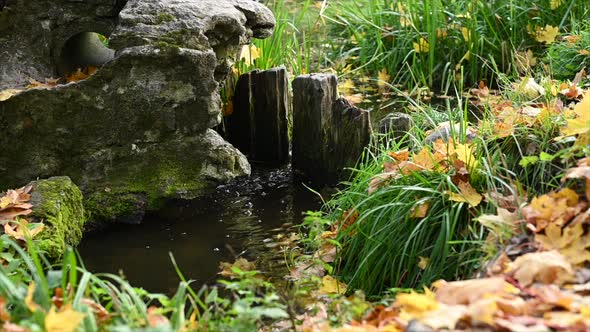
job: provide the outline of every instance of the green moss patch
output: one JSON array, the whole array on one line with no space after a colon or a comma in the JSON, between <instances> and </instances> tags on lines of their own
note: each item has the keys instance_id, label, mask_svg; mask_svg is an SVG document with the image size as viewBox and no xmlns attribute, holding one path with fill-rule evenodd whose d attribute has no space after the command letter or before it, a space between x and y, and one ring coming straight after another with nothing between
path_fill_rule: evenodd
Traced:
<instances>
[{"instance_id":1,"label":"green moss patch","mask_svg":"<svg viewBox=\"0 0 590 332\"><path fill-rule=\"evenodd\" d=\"M74 246L78 244L82 237L82 230L86 220L82 194L78 187L73 183L69 177L61 176L33 182L32 196L33 212L32 216L45 224L46 229L38 235L38 245L39 249L45 252L48 257L53 258L58 258L63 255L67 246Z\"/></svg>"}]
</instances>

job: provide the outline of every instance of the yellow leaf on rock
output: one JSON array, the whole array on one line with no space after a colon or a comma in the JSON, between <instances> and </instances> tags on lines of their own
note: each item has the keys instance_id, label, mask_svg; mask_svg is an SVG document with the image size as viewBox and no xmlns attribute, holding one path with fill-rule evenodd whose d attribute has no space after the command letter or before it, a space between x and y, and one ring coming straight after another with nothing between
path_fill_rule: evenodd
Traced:
<instances>
[{"instance_id":1,"label":"yellow leaf on rock","mask_svg":"<svg viewBox=\"0 0 590 332\"><path fill-rule=\"evenodd\" d=\"M346 292L347 286L346 284L328 275L327 275L322 278L322 283L320 289L318 290L320 294L325 294L323 295L332 294L343 294Z\"/></svg>"},{"instance_id":2,"label":"yellow leaf on rock","mask_svg":"<svg viewBox=\"0 0 590 332\"><path fill-rule=\"evenodd\" d=\"M19 93L23 91L24 90L18 89L8 89L0 91L0 101L4 101Z\"/></svg>"},{"instance_id":3,"label":"yellow leaf on rock","mask_svg":"<svg viewBox=\"0 0 590 332\"><path fill-rule=\"evenodd\" d=\"M559 28L558 27L554 27L550 25L547 25L543 28L541 28L537 27L535 39L539 42L543 42L547 44L550 44L554 42L559 32Z\"/></svg>"},{"instance_id":4,"label":"yellow leaf on rock","mask_svg":"<svg viewBox=\"0 0 590 332\"><path fill-rule=\"evenodd\" d=\"M84 318L85 314L73 310L70 305L63 306L58 313L53 305L49 312L45 317L45 330L48 332L74 332L77 328L80 323Z\"/></svg>"}]
</instances>

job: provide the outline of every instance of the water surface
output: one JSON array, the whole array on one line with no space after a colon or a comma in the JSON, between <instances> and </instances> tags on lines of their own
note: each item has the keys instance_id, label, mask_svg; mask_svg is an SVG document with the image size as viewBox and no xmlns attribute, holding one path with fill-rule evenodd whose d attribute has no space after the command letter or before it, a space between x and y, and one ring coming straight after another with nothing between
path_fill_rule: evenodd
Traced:
<instances>
[{"instance_id":1,"label":"water surface","mask_svg":"<svg viewBox=\"0 0 590 332\"><path fill-rule=\"evenodd\" d=\"M172 293L180 282L169 256L171 252L186 278L196 280L196 288L203 284L216 282L219 261L233 261L237 255L252 260L257 259L261 262L258 268L269 273L284 265L282 251L276 240L277 235L297 231L292 226L301 222L303 212L320 208L317 196L293 180L289 169L273 170L257 169L251 177L238 180L231 184L218 187L215 193L205 198L192 200L174 200L167 203L158 211L147 214L142 225L120 225L98 233L85 236L78 249L87 268L93 272L122 273L135 286L144 288L152 292Z\"/></svg>"}]
</instances>

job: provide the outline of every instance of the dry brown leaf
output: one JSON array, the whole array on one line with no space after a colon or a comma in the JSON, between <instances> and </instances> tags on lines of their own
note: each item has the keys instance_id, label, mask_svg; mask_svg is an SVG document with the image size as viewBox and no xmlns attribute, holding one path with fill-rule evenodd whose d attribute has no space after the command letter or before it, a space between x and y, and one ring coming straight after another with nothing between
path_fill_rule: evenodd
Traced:
<instances>
[{"instance_id":1,"label":"dry brown leaf","mask_svg":"<svg viewBox=\"0 0 590 332\"><path fill-rule=\"evenodd\" d=\"M454 330L457 324L467 313L467 307L462 305L441 305L439 309L427 312L419 321L425 325L436 330L446 329L449 330Z\"/></svg>"},{"instance_id":2,"label":"dry brown leaf","mask_svg":"<svg viewBox=\"0 0 590 332\"><path fill-rule=\"evenodd\" d=\"M39 223L31 224L30 225L26 219L21 218L18 223L16 223L14 227L9 223L4 224L4 232L18 240L26 240L26 238L32 238L39 233L44 230L44 225ZM35 226L31 229L29 229L29 225Z\"/></svg>"},{"instance_id":3,"label":"dry brown leaf","mask_svg":"<svg viewBox=\"0 0 590 332\"><path fill-rule=\"evenodd\" d=\"M170 327L170 323L167 317L166 317L160 313L160 309L154 306L150 306L147 310L148 318L148 326L153 327L168 328Z\"/></svg>"},{"instance_id":4,"label":"dry brown leaf","mask_svg":"<svg viewBox=\"0 0 590 332\"><path fill-rule=\"evenodd\" d=\"M423 218L427 215L430 205L430 204L427 200L426 202L422 202L414 206L410 211L410 218Z\"/></svg>"},{"instance_id":5,"label":"dry brown leaf","mask_svg":"<svg viewBox=\"0 0 590 332\"><path fill-rule=\"evenodd\" d=\"M0 327L1 327L3 332L29 332L29 330L16 324L9 322L4 322Z\"/></svg>"},{"instance_id":6,"label":"dry brown leaf","mask_svg":"<svg viewBox=\"0 0 590 332\"><path fill-rule=\"evenodd\" d=\"M506 314L510 315L514 315L516 316L525 314L527 307L527 303L521 298L523 297L516 296L509 294L503 294L496 298L496 303L499 310Z\"/></svg>"},{"instance_id":7,"label":"dry brown leaf","mask_svg":"<svg viewBox=\"0 0 590 332\"><path fill-rule=\"evenodd\" d=\"M493 278L473 279L461 281L447 282L443 280L438 281L433 284L436 289L436 297L439 302L451 305L463 304L467 305L472 303L483 297L486 294L518 294L519 290L506 281L501 277L491 277Z\"/></svg>"},{"instance_id":8,"label":"dry brown leaf","mask_svg":"<svg viewBox=\"0 0 590 332\"><path fill-rule=\"evenodd\" d=\"M583 235L584 231L582 223L574 223L562 228L554 223L550 223L545 229L545 234L535 234L535 240L543 245L543 248L547 250L558 250L571 263L575 265L580 264L586 261L590 261L590 251L586 248L590 247L590 234Z\"/></svg>"},{"instance_id":9,"label":"dry brown leaf","mask_svg":"<svg viewBox=\"0 0 590 332\"><path fill-rule=\"evenodd\" d=\"M351 325L356 326L371 325L377 327L381 327L387 325L391 322L396 320L399 314L399 309L391 307L392 306L386 307L383 305L376 305L369 313L365 315L365 316L360 323L353 322Z\"/></svg>"},{"instance_id":10,"label":"dry brown leaf","mask_svg":"<svg viewBox=\"0 0 590 332\"><path fill-rule=\"evenodd\" d=\"M574 310L573 305L576 295L568 291L561 290L557 285L548 284L550 285L535 285L529 289L529 293L534 296L540 301L545 304L550 305L550 308L554 307L558 307L567 310Z\"/></svg>"},{"instance_id":11,"label":"dry brown leaf","mask_svg":"<svg viewBox=\"0 0 590 332\"><path fill-rule=\"evenodd\" d=\"M400 162L409 160L409 151L408 149L404 149L402 150L396 151L392 151L388 152L388 155L394 159L396 161Z\"/></svg>"},{"instance_id":12,"label":"dry brown leaf","mask_svg":"<svg viewBox=\"0 0 590 332\"><path fill-rule=\"evenodd\" d=\"M494 125L493 129L493 133L495 137L500 138L504 138L513 135L515 130L514 125L510 123L502 122L496 122Z\"/></svg>"},{"instance_id":13,"label":"dry brown leaf","mask_svg":"<svg viewBox=\"0 0 590 332\"><path fill-rule=\"evenodd\" d=\"M576 331L588 331L590 328L589 322L586 322L586 317L579 313L575 313L566 311L560 311L558 312L552 311L545 313L543 317L545 325L549 327L557 330Z\"/></svg>"},{"instance_id":14,"label":"dry brown leaf","mask_svg":"<svg viewBox=\"0 0 590 332\"><path fill-rule=\"evenodd\" d=\"M89 307L92 311L97 319L99 324L102 324L110 320L111 316L109 312L100 304L88 298L82 298L81 303Z\"/></svg>"},{"instance_id":15,"label":"dry brown leaf","mask_svg":"<svg viewBox=\"0 0 590 332\"><path fill-rule=\"evenodd\" d=\"M510 274L519 281L522 286L526 287L536 282L547 284L554 283L560 285L567 281L572 280L574 273L572 266L557 250L552 251L529 253L519 257L509 265Z\"/></svg>"},{"instance_id":16,"label":"dry brown leaf","mask_svg":"<svg viewBox=\"0 0 590 332\"><path fill-rule=\"evenodd\" d=\"M80 81L85 79L92 75L97 71L97 67L93 66L89 66L82 68L78 68L73 72L66 75L66 82L70 83Z\"/></svg>"},{"instance_id":17,"label":"dry brown leaf","mask_svg":"<svg viewBox=\"0 0 590 332\"><path fill-rule=\"evenodd\" d=\"M23 91L22 89L8 89L0 91L0 101L4 101L7 100L13 96Z\"/></svg>"},{"instance_id":18,"label":"dry brown leaf","mask_svg":"<svg viewBox=\"0 0 590 332\"><path fill-rule=\"evenodd\" d=\"M452 192L447 192L449 195L449 200L459 202L464 202L468 203L472 207L476 207L481 201L483 197L473 188L469 182L459 182L458 187L460 194Z\"/></svg>"},{"instance_id":19,"label":"dry brown leaf","mask_svg":"<svg viewBox=\"0 0 590 332\"><path fill-rule=\"evenodd\" d=\"M466 314L474 324L483 323L492 326L494 326L495 316L499 311L496 301L496 299L493 295L489 297L485 296L477 300L468 307Z\"/></svg>"},{"instance_id":20,"label":"dry brown leaf","mask_svg":"<svg viewBox=\"0 0 590 332\"><path fill-rule=\"evenodd\" d=\"M234 278L237 275L231 270L236 267L242 271L252 271L256 269L254 262L250 262L244 258L240 257L235 260L234 263L220 262L219 267L221 271L217 273L224 277Z\"/></svg>"},{"instance_id":21,"label":"dry brown leaf","mask_svg":"<svg viewBox=\"0 0 590 332\"><path fill-rule=\"evenodd\" d=\"M522 322L520 321L524 320L520 317L510 317L510 316L505 319L503 318L495 318L494 324L507 331L530 332L550 332L550 329L544 325L543 320L533 317L526 317L528 321Z\"/></svg>"}]
</instances>

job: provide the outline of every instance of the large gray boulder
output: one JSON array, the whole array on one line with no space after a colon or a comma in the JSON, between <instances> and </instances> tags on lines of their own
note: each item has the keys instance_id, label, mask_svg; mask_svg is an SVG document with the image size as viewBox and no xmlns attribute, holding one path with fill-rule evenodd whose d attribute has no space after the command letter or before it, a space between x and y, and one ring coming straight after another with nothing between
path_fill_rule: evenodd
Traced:
<instances>
[{"instance_id":1,"label":"large gray boulder","mask_svg":"<svg viewBox=\"0 0 590 332\"><path fill-rule=\"evenodd\" d=\"M196 195L213 185L250 172L250 165L241 153L211 130L220 120L219 85L227 73L240 45L248 43L252 37L261 38L271 34L275 22L271 12L261 4L250 0L70 0L40 1L4 0L0 13L0 89L22 88L30 78L42 81L83 65L102 65L95 74L84 80L48 88L25 89L0 103L0 171L0 189L19 185L31 179L62 175L70 176L86 193L105 190L118 194L122 192L141 192L156 198L190 193ZM110 37L108 47L97 41L94 32Z\"/></svg>"}]
</instances>

